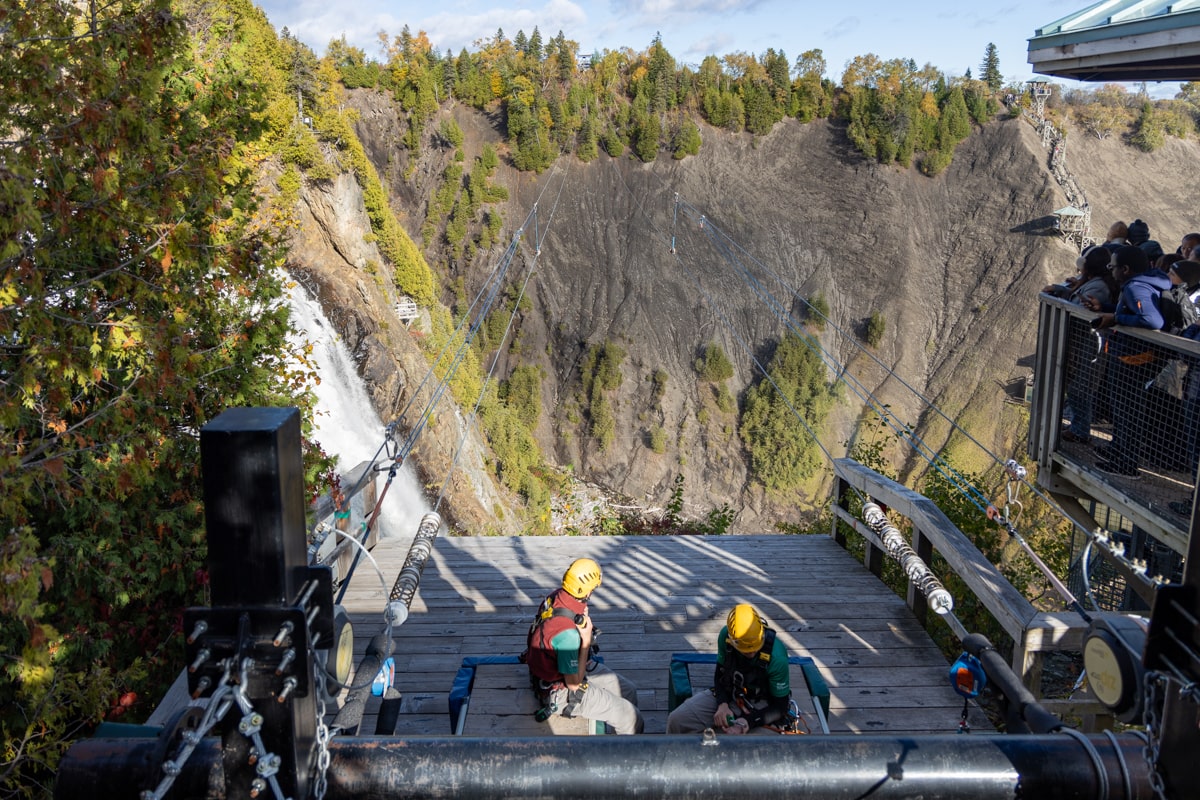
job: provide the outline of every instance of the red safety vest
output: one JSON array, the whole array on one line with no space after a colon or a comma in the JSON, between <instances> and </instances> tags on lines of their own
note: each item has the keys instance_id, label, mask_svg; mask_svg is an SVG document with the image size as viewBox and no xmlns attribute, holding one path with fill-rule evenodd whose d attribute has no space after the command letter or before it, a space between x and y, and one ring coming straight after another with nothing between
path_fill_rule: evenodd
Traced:
<instances>
[{"instance_id":1,"label":"red safety vest","mask_svg":"<svg viewBox=\"0 0 1200 800\"><path fill-rule=\"evenodd\" d=\"M577 620L587 614L587 603L574 597L560 588L546 598L539 608L538 614L530 628L527 638L527 648L524 656L530 672L531 678L549 683L562 683L563 675L559 672L557 654L551 643L557 635L577 624Z\"/></svg>"}]
</instances>

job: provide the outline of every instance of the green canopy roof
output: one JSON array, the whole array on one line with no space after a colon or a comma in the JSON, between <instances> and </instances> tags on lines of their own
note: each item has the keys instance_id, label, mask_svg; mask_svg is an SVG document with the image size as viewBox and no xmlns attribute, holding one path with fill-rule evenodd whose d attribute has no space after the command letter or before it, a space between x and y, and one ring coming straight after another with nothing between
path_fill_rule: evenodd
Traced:
<instances>
[{"instance_id":1,"label":"green canopy roof","mask_svg":"<svg viewBox=\"0 0 1200 800\"><path fill-rule=\"evenodd\" d=\"M1179 81L1200 80L1200 0L1103 0L1082 10L1039 28L1029 41L1028 60L1036 73L1083 81Z\"/></svg>"}]
</instances>

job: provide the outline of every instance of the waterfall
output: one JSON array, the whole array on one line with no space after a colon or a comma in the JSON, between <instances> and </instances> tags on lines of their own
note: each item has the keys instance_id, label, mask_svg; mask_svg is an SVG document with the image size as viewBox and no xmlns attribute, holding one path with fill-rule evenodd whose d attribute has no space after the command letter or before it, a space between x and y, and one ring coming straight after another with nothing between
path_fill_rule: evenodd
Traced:
<instances>
[{"instance_id":1,"label":"waterfall","mask_svg":"<svg viewBox=\"0 0 1200 800\"><path fill-rule=\"evenodd\" d=\"M317 401L314 437L326 452L337 457L339 472L344 472L369 459L381 460L385 426L371 404L364 384L348 351L336 331L326 318L319 302L295 283L287 294L293 322L302 339L313 345L312 359L321 380L315 391ZM431 509L411 466L403 464L392 483L384 500L378 524L381 538L414 538L423 515ZM377 491L382 493L388 473L380 472L376 478Z\"/></svg>"}]
</instances>

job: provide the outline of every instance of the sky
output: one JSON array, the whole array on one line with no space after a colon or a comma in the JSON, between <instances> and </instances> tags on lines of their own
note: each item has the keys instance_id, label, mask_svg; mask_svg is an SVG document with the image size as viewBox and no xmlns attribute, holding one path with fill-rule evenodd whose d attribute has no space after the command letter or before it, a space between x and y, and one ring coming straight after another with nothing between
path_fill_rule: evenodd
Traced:
<instances>
[{"instance_id":1,"label":"sky","mask_svg":"<svg viewBox=\"0 0 1200 800\"><path fill-rule=\"evenodd\" d=\"M285 28L321 56L330 40L342 37L374 59L384 61L377 33L384 30L392 40L407 24L412 34L423 30L436 50L456 54L502 29L510 41L520 29L529 35L536 26L545 41L561 31L585 53L629 47L638 52L647 49L657 32L677 63L698 65L705 56L742 52L760 56L769 48L784 52L792 64L801 53L818 47L827 61L827 77L839 82L848 60L871 52L882 59L911 58L920 66L930 63L952 77L970 70L977 77L987 44L995 43L1004 78L1021 82L1034 77L1027 60L1028 40L1039 28L1090 5L1089 0L1004 0L992 5L960 0L859 0L847 3L804 0L541 0L537 2L465 0L414 3L409 0L256 0L278 32ZM1173 96L1177 84L1148 87L1155 96ZM1070 87L1080 84L1051 79Z\"/></svg>"}]
</instances>

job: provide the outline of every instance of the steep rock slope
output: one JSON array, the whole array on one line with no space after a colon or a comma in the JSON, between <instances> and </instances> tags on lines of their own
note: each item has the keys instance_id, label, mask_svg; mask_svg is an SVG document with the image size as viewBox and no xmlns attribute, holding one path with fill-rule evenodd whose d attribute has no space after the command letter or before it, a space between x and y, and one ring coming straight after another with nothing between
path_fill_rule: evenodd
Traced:
<instances>
[{"instance_id":1,"label":"steep rock slope","mask_svg":"<svg viewBox=\"0 0 1200 800\"><path fill-rule=\"evenodd\" d=\"M1067 166L1082 186L1092 211L1092 234L1102 239L1111 222L1122 220L1128 223L1139 217L1149 224L1151 235L1169 252L1177 248L1183 235L1200 229L1200 210L1197 206L1196 171L1200 163L1200 143L1170 138L1154 153L1144 153L1123 143L1119 136L1100 140L1077 127L1068 131Z\"/></svg>"},{"instance_id":2,"label":"steep rock slope","mask_svg":"<svg viewBox=\"0 0 1200 800\"><path fill-rule=\"evenodd\" d=\"M563 174L567 176L538 260L536 312L524 321L524 352L540 355L549 376L544 407L555 410L538 433L547 451L598 482L637 498L661 498L676 473L682 472L696 508L728 502L740 511L738 529L766 529L777 519L796 520L798 507L822 502L823 494L767 496L747 479L746 460L733 417L713 409L706 386L699 385L692 364L706 340L719 341L738 367L731 389L738 394L750 383L754 366L745 349L759 353L784 330L752 289L736 277L727 260L697 235L679 243L682 225L672 226L674 192L804 295L824 294L835 326L819 334L822 345L862 383L912 425L920 423L934 450L946 445L949 427L857 347L857 331L873 312L883 313L888 329L875 355L887 366L1005 458L1015 452L1020 415L1006 404L1005 384L1023 374L1033 350L1034 295L1056 263L1070 263L1071 250L1036 223L1064 200L1046 173L1037 140L1023 123L1010 121L991 124L963 144L948 172L934 179L865 161L849 150L835 125L784 123L762 140L707 131L701 155L678 162L641 163L603 158L590 165L571 164L540 178L544 208ZM618 439L603 454L572 419L579 404L578 364L585 344L613 338L630 353L616 401ZM820 440L836 456L853 436L862 402L848 387ZM661 368L669 374L669 390L658 411L650 401L649 373ZM669 432L667 453L656 455L646 445L647 429L656 423ZM803 307L772 286L771 293L802 317ZM516 196L510 219L528 207L530 190ZM896 449L901 470L921 465ZM677 235L676 256L669 251L670 235Z\"/></svg>"},{"instance_id":3,"label":"steep rock slope","mask_svg":"<svg viewBox=\"0 0 1200 800\"><path fill-rule=\"evenodd\" d=\"M817 333L824 348L856 377L862 388L847 388L820 434L823 447L836 457L857 434L863 403L856 392L870 392L921 433L933 451L949 447L965 468L982 469L991 461L979 447L952 433L946 415L1002 459L1022 452L1024 412L1010 400L1010 388L1030 371L1034 347L1037 289L1071 267L1075 252L1048 229L1048 213L1067 202L1045 167L1047 156L1030 126L1019 120L1003 118L978 130L960 146L949 169L935 178L867 161L851 150L837 124L784 122L762 139L705 129L701 154L676 163L664 157L651 164L602 156L588 165L568 157L539 177L502 167L496 182L509 188L503 243L470 263L450 265L474 289L495 264L503 245L537 202L538 255L532 288L533 310L520 318L521 354L507 359L538 362L544 370L543 413L536 432L548 460L648 505L662 502L676 474L685 475L687 510L695 512L727 503L737 511L736 531L766 530L824 502L819 480L796 492L768 495L750 478L735 414L718 409L711 386L698 382L693 363L706 342L718 341L736 365L729 388L738 398L755 376L754 363L785 331L753 289L737 276L728 256L767 266L804 297L821 292L830 304L832 325ZM393 148L399 126L385 98L360 92L354 100L364 111L358 130L381 167L414 238L449 153L429 150L415 163ZM611 395L617 434L606 451L589 435L579 369L589 346L609 340L626 349L622 385ZM458 107L451 112L465 132L468 159L489 141L505 152L493 119ZM886 334L871 358L860 346L863 323L875 311L886 319ZM1112 179L1079 169L1080 182L1099 201ZM889 450L901 474L920 469L924 462L903 448ZM699 214L736 243L717 249L696 221ZM776 284L768 288L798 318L805 316L802 302ZM668 374L666 396L655 399L650 378L657 369ZM655 427L666 432L666 452L653 453L648 438ZM534 260L531 231L526 232L520 270ZM1151 172L1171 168L1151 155ZM676 196L695 213L679 213ZM940 409L932 412L918 393Z\"/></svg>"}]
</instances>

